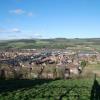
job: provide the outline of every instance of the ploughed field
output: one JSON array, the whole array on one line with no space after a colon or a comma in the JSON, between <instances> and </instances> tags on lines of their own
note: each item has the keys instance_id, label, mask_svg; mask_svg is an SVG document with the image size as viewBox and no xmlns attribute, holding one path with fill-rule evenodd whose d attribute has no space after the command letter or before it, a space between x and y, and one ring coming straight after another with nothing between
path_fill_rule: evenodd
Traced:
<instances>
[{"instance_id":1,"label":"ploughed field","mask_svg":"<svg viewBox=\"0 0 100 100\"><path fill-rule=\"evenodd\" d=\"M99 86L100 79L94 80L94 78L85 78L81 79L76 79L60 80L46 80L42 79L26 80L1 80L0 83L0 100L100 100L100 99L100 97L98 97L98 94L100 94L100 84ZM92 98L99 98L99 99L94 99ZM95 93L95 97L94 95Z\"/></svg>"}]
</instances>

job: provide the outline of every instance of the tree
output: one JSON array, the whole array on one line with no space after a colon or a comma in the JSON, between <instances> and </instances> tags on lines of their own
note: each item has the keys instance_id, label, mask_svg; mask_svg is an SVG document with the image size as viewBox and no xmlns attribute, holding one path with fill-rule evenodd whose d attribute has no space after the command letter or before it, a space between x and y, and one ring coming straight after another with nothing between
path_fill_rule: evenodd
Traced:
<instances>
[{"instance_id":1,"label":"tree","mask_svg":"<svg viewBox=\"0 0 100 100\"><path fill-rule=\"evenodd\" d=\"M56 79L57 77L57 69L55 67L53 70L53 78Z\"/></svg>"},{"instance_id":2,"label":"tree","mask_svg":"<svg viewBox=\"0 0 100 100\"><path fill-rule=\"evenodd\" d=\"M81 65L80 63L82 70L87 64L87 62L85 60L81 61Z\"/></svg>"},{"instance_id":3,"label":"tree","mask_svg":"<svg viewBox=\"0 0 100 100\"><path fill-rule=\"evenodd\" d=\"M3 68L0 72L0 79L6 79L5 70Z\"/></svg>"}]
</instances>

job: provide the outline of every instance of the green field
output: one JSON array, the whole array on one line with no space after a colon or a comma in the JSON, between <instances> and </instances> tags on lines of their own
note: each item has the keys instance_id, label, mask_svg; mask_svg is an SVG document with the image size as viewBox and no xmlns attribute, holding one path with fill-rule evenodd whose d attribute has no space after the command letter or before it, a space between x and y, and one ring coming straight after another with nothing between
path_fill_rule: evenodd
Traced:
<instances>
[{"instance_id":1,"label":"green field","mask_svg":"<svg viewBox=\"0 0 100 100\"><path fill-rule=\"evenodd\" d=\"M99 99L94 99L98 97L98 92L100 95L100 86L99 84L100 80L98 77L96 82L95 80L94 82L94 78L85 78L81 79L76 79L60 80L12 80L0 81L0 100L100 100L100 96ZM95 98L94 95L94 94L96 94Z\"/></svg>"}]
</instances>

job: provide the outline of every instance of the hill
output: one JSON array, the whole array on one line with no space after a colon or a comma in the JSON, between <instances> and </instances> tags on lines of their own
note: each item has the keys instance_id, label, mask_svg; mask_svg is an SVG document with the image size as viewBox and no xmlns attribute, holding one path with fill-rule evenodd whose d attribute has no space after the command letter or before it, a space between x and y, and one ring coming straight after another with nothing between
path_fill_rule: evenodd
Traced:
<instances>
[{"instance_id":1,"label":"hill","mask_svg":"<svg viewBox=\"0 0 100 100\"><path fill-rule=\"evenodd\" d=\"M60 38L56 38L54 39L26 39L14 40L0 41L0 49L16 48L21 49L30 49L34 48L38 49L45 48L49 48L56 49L54 48L59 49L64 49L68 47L72 47L83 46L87 46L95 48L99 50L100 50L100 38L96 38L82 39L77 38L73 39Z\"/></svg>"}]
</instances>

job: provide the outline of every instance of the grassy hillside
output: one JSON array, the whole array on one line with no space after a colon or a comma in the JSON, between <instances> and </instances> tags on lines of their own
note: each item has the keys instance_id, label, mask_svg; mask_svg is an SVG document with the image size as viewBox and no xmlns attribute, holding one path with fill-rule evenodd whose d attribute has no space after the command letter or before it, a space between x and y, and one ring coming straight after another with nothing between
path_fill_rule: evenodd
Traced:
<instances>
[{"instance_id":1,"label":"grassy hillside","mask_svg":"<svg viewBox=\"0 0 100 100\"><path fill-rule=\"evenodd\" d=\"M99 95L100 93L100 84L99 86L100 79L95 80L91 78L92 79L85 78L87 79L77 79L61 80L12 80L0 81L0 89L1 87L0 94L0 100L100 100L100 97L100 96L98 97L98 93ZM99 99L95 99L97 98L97 96ZM95 93L95 98L94 96Z\"/></svg>"}]
</instances>

